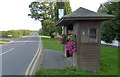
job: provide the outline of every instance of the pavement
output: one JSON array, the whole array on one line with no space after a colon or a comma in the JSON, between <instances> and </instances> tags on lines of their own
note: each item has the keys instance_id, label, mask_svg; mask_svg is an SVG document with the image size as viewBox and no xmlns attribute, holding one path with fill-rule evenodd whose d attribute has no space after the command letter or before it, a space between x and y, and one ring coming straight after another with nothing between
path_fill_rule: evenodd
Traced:
<instances>
[{"instance_id":1,"label":"pavement","mask_svg":"<svg viewBox=\"0 0 120 77\"><path fill-rule=\"evenodd\" d=\"M67 67L65 66L70 66L73 64L68 60L69 59L64 57L64 53L62 51L58 51L49 49L44 49L43 53L44 51L44 54L42 66L42 68L53 69L57 68L55 69L61 69Z\"/></svg>"},{"instance_id":2,"label":"pavement","mask_svg":"<svg viewBox=\"0 0 120 77\"><path fill-rule=\"evenodd\" d=\"M16 38L6 39L12 41L13 41L15 42L8 43L0 46L2 50L0 50L1 54L0 52L0 65L2 65L2 75L25 75L27 69L28 72L31 72L32 75L34 71L35 73L34 69L36 69L36 65L39 65L37 61L40 59L38 59L41 54L41 47L40 49L41 44L41 40L40 36L36 33L33 33L33 34L26 37ZM32 72L30 71L32 68ZM31 73L27 73L28 75ZM29 70L28 68L29 65ZM33 59L34 57L34 61ZM1 66L0 68L1 70Z\"/></svg>"}]
</instances>

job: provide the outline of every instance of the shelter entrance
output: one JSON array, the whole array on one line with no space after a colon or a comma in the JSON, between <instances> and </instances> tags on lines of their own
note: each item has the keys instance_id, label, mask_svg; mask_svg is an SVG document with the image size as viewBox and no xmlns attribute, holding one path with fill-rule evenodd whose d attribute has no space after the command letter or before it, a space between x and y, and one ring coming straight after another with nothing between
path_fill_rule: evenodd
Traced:
<instances>
[{"instance_id":1,"label":"shelter entrance","mask_svg":"<svg viewBox=\"0 0 120 77\"><path fill-rule=\"evenodd\" d=\"M64 31L65 29L65 35L68 37L66 38L70 38L68 36L72 35L71 34L72 31L73 33L73 25L71 25L73 24L69 25L66 27L65 27ZM69 51L68 52L65 48L65 57L72 57L73 55L74 54L70 54ZM69 41L68 39L67 42ZM66 49L66 44L65 47Z\"/></svg>"}]
</instances>

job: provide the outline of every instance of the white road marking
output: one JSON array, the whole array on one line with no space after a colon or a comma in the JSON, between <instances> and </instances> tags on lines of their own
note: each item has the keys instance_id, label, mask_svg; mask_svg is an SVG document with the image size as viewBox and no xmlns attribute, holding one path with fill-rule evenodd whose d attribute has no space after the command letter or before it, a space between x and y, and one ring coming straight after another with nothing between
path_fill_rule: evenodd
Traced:
<instances>
[{"instance_id":1,"label":"white road marking","mask_svg":"<svg viewBox=\"0 0 120 77\"><path fill-rule=\"evenodd\" d=\"M3 53L0 53L0 56L1 56L15 49L15 48L12 48L9 50ZM25 42L36 42L36 41L22 41L22 42L24 42L24 43L20 44L20 45L24 45L25 44ZM34 37L34 35L32 35L31 37ZM6 45L11 45L7 43ZM29 38L29 40L32 38ZM13 41L9 43L12 43ZM3 45L0 45L0 47ZM14 42L16 42L15 40ZM20 41L21 42L21 41Z\"/></svg>"},{"instance_id":2,"label":"white road marking","mask_svg":"<svg viewBox=\"0 0 120 77\"><path fill-rule=\"evenodd\" d=\"M11 48L11 49L1 54L0 55L0 56L5 54L15 49L16 48Z\"/></svg>"}]
</instances>

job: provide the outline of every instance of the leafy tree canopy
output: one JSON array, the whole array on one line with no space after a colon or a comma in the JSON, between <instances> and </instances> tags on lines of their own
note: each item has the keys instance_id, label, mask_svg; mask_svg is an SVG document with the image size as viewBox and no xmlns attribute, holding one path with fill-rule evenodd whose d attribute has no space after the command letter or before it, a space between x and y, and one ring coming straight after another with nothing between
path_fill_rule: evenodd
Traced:
<instances>
[{"instance_id":1,"label":"leafy tree canopy","mask_svg":"<svg viewBox=\"0 0 120 77\"><path fill-rule=\"evenodd\" d=\"M65 15L71 13L72 12L71 9L69 2L55 2L57 3L51 2L40 2L34 1L36 2L32 2L29 6L31 14L29 14L27 15L36 20L42 21L41 22L42 26L42 30L39 30L44 33L42 34L47 34L51 36L53 36L52 33L53 35L55 31L56 32L60 33L61 31L61 27L58 27L54 26L55 22L59 19L58 16L58 9L62 8L62 9L66 10L64 11L65 13Z\"/></svg>"},{"instance_id":2,"label":"leafy tree canopy","mask_svg":"<svg viewBox=\"0 0 120 77\"><path fill-rule=\"evenodd\" d=\"M66 15L72 13L72 10L70 6L70 2L69 1L67 2L56 2L55 7L55 21L56 23L59 19L58 15L59 17L59 13L58 10L60 9L64 9L64 15ZM62 28L63 27L59 26L57 28L58 33L62 33Z\"/></svg>"},{"instance_id":3,"label":"leafy tree canopy","mask_svg":"<svg viewBox=\"0 0 120 77\"><path fill-rule=\"evenodd\" d=\"M111 20L103 22L102 31L102 40L106 41L108 43L113 43L111 42L115 39L119 41L120 43L120 2L113 2L109 4L105 4L106 11L103 7L102 12L104 12L105 13L114 15L115 17Z\"/></svg>"}]
</instances>

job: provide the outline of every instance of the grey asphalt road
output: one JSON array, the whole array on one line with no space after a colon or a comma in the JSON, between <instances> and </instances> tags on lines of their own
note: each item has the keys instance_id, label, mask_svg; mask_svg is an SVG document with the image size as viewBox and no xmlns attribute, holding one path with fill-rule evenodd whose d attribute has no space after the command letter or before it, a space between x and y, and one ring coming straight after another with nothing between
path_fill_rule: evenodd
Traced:
<instances>
[{"instance_id":1,"label":"grey asphalt road","mask_svg":"<svg viewBox=\"0 0 120 77\"><path fill-rule=\"evenodd\" d=\"M2 46L2 54L0 56L2 56L2 75L25 75L25 72L27 68L34 56L38 49L38 46L40 38L37 33L33 33L33 34L26 37L18 38L13 38L8 40L10 40L14 41L14 42L6 44Z\"/></svg>"}]
</instances>

